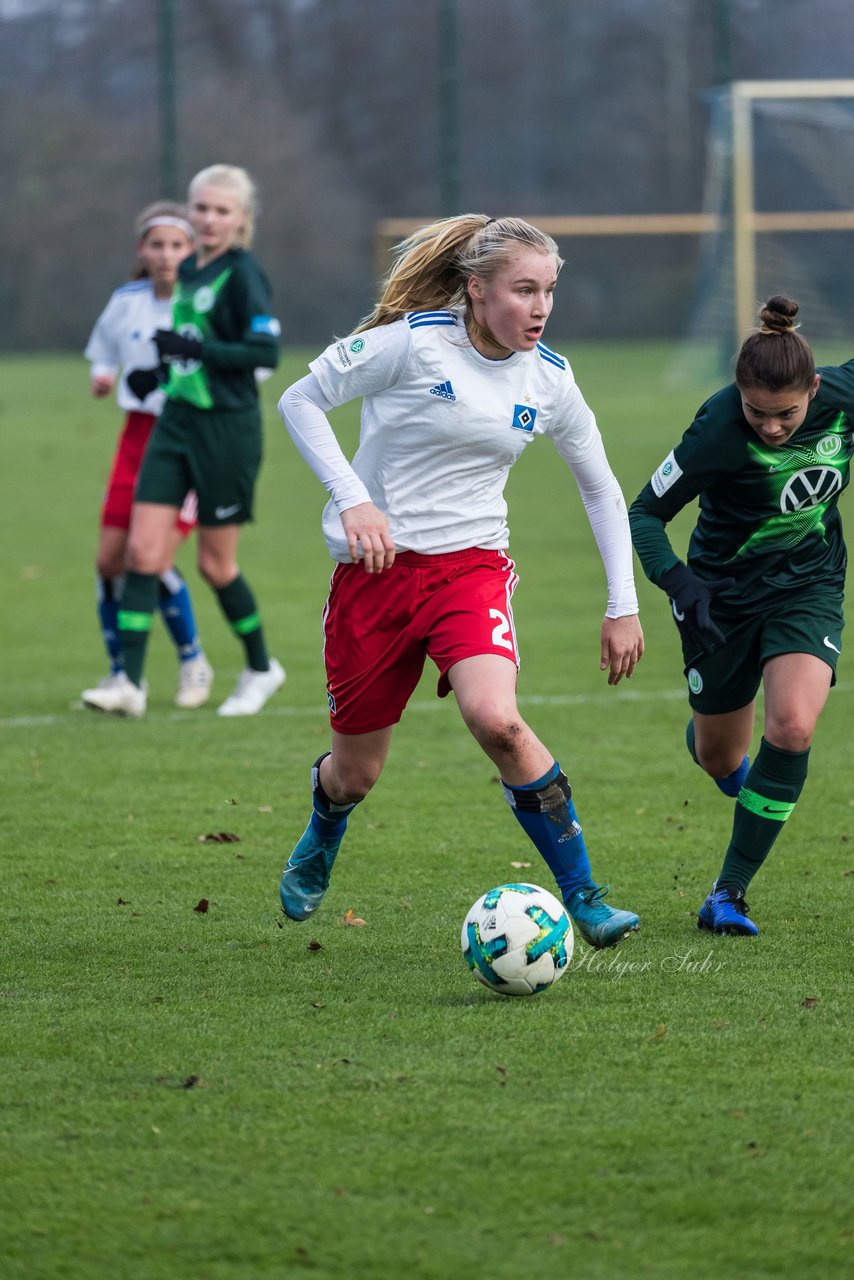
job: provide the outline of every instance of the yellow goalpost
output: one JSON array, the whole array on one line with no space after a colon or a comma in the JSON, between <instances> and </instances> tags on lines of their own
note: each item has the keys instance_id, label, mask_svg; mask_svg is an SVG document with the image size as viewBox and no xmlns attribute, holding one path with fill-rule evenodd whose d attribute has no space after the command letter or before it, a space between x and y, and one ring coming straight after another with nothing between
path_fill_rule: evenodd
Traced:
<instances>
[{"instance_id":1,"label":"yellow goalpost","mask_svg":"<svg viewBox=\"0 0 854 1280\"><path fill-rule=\"evenodd\" d=\"M756 236L765 232L799 232L854 231L854 209L820 210L757 210L755 201L754 108L759 101L774 99L854 98L854 79L735 81L729 87L731 114L731 215L708 212L673 214L610 214L579 216L532 216L527 219L555 238L574 237L701 235L731 229L733 246L734 305L733 326L740 340L754 327L757 298ZM391 247L430 219L387 218L377 224L378 275L386 274Z\"/></svg>"}]
</instances>

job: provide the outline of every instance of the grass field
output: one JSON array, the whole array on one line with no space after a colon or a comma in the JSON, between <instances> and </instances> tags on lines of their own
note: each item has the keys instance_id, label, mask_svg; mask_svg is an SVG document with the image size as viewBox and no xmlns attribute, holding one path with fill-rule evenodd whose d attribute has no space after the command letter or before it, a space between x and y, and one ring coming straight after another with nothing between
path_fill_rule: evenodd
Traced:
<instances>
[{"instance_id":1,"label":"grass field","mask_svg":"<svg viewBox=\"0 0 854 1280\"><path fill-rule=\"evenodd\" d=\"M521 876L554 887L505 806L494 772L426 675L398 732L383 781L355 815L323 910L305 926L283 925L276 894L280 869L308 814L308 768L328 740L318 624L329 568L318 525L324 494L287 439L273 408L279 391L306 367L292 352L266 388L267 451L255 524L243 538L241 563L261 602L272 651L288 668L287 686L258 718L222 721L214 712L242 663L186 548L181 555L217 679L213 705L191 714L174 710L175 660L159 625L151 639L149 716L137 724L98 717L76 706L80 691L105 672L92 599L99 499L119 421L114 406L90 402L80 358L0 360L3 540L0 858L3 869L0 1268L4 1280L251 1280L255 1277L438 1280L558 1275L598 1280L634 1275L674 1279L850 1276L854 1243L851 1185L851 939L854 821L850 752L854 686L846 660L820 726L804 799L750 894L758 941L700 936L694 918L727 843L731 808L682 747L687 708L667 602L646 581L639 584L648 652L633 681L610 690L598 668L598 630L605 599L601 566L571 477L545 442L510 477L512 551L522 576L514 607L523 650L520 706L570 775L597 877L612 884L612 901L640 911L643 930L611 954L577 945L571 971L539 998L503 1001L476 984L459 955L459 926L471 902L492 885ZM611 459L630 500L677 438L709 387L665 388L663 347L572 351L577 378L599 416ZM354 412L337 415L344 445L356 439ZM672 529L680 551L690 526L686 517ZM199 840L225 831L238 841Z\"/></svg>"}]
</instances>

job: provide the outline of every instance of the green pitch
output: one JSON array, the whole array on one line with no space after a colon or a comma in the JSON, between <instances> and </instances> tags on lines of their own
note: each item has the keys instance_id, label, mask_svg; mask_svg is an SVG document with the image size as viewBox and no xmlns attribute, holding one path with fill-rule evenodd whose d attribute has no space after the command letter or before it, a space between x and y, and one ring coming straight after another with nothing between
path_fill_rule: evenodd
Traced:
<instances>
[{"instance_id":1,"label":"green pitch","mask_svg":"<svg viewBox=\"0 0 854 1280\"><path fill-rule=\"evenodd\" d=\"M610 690L597 666L604 579L573 481L548 444L527 453L509 484L514 554L522 580L514 605L522 646L521 707L570 776L598 878L613 884L613 902L640 911L643 930L610 954L577 944L570 972L539 998L502 1001L475 982L459 954L459 927L471 903L493 884L523 878L554 887L503 802L495 773L427 676L398 732L383 781L355 815L323 910L304 926L285 924L277 907L278 874L308 815L308 767L327 742L319 627L329 568L318 525L324 494L280 427L274 401L306 363L292 353L266 386L267 451L255 524L243 537L241 563L260 600L272 651L289 671L286 687L257 719L218 720L213 708L232 689L241 655L193 567L191 545L180 554L217 678L212 706L193 713L174 710L175 660L159 621L151 642L149 715L138 724L101 718L74 705L105 670L94 614L93 567L99 501L119 423L115 406L90 401L82 359L26 359L1 362L2 605L2 876L0 1272L6 1280L233 1280L304 1276L324 1280L501 1280L536 1274L585 1278L826 1277L851 1275L850 1103L851 951L854 820L850 746L854 683L845 660L818 732L806 794L749 898L763 935L756 941L699 935L694 919L725 848L732 806L689 760L681 739L687 715L675 634L661 593L640 583L648 652L633 681ZM679 435L709 386L668 390L660 376L667 352L642 347L571 351L578 380L597 412L612 462L630 500ZM355 439L355 413L336 416L347 448ZM673 533L682 551L688 520Z\"/></svg>"}]
</instances>

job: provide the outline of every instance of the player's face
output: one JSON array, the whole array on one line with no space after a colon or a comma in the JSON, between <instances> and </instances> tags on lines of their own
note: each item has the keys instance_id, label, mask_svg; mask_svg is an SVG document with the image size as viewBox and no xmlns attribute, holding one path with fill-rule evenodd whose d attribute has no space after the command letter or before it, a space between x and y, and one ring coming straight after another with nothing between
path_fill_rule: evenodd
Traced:
<instances>
[{"instance_id":1,"label":"player's face","mask_svg":"<svg viewBox=\"0 0 854 1280\"><path fill-rule=\"evenodd\" d=\"M196 233L197 259L200 266L224 253L234 245L246 222L246 211L239 199L229 188L209 184L196 187L189 201L189 217Z\"/></svg>"},{"instance_id":2,"label":"player's face","mask_svg":"<svg viewBox=\"0 0 854 1280\"><path fill-rule=\"evenodd\" d=\"M192 244L186 233L175 227L155 225L148 231L138 247L138 255L158 293L167 296L172 292L176 279L179 265L192 249Z\"/></svg>"},{"instance_id":3,"label":"player's face","mask_svg":"<svg viewBox=\"0 0 854 1280\"><path fill-rule=\"evenodd\" d=\"M489 282L475 276L468 281L468 289L474 320L492 336L494 343L475 333L472 339L477 351L491 359L506 358L510 353L533 350L540 338L553 306L553 296L557 278L556 264L553 255L530 249L522 249Z\"/></svg>"},{"instance_id":4,"label":"player's face","mask_svg":"<svg viewBox=\"0 0 854 1280\"><path fill-rule=\"evenodd\" d=\"M820 378L817 374L811 387L805 391L795 388L774 391L758 386L740 389L743 413L748 423L765 445L776 447L785 444L804 422L811 402L819 388Z\"/></svg>"}]
</instances>

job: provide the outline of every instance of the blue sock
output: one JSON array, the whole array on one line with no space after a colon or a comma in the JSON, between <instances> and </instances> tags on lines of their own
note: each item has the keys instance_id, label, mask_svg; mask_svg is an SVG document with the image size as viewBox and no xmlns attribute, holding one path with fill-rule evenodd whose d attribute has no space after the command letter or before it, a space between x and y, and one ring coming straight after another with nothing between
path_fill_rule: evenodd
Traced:
<instances>
[{"instance_id":1,"label":"blue sock","mask_svg":"<svg viewBox=\"0 0 854 1280\"><path fill-rule=\"evenodd\" d=\"M202 654L202 647L198 635L192 603L188 587L179 571L173 567L160 576L159 597L158 604L162 615L182 662L198 657Z\"/></svg>"},{"instance_id":2,"label":"blue sock","mask_svg":"<svg viewBox=\"0 0 854 1280\"><path fill-rule=\"evenodd\" d=\"M566 902L576 890L591 888L594 884L583 834L571 796L571 787L556 761L548 772L534 782L520 786L511 786L502 782L505 797L513 809L514 815L551 870Z\"/></svg>"},{"instance_id":3,"label":"blue sock","mask_svg":"<svg viewBox=\"0 0 854 1280\"><path fill-rule=\"evenodd\" d=\"M746 778L750 767L749 756L745 755L740 765L729 775L723 778L713 780L718 788L726 795L732 798L737 797ZM696 754L695 745L695 728L693 718L686 727L686 744L690 754L695 763L699 764Z\"/></svg>"},{"instance_id":4,"label":"blue sock","mask_svg":"<svg viewBox=\"0 0 854 1280\"><path fill-rule=\"evenodd\" d=\"M99 574L96 578L97 606L98 616L103 639L110 664L110 672L114 675L120 673L124 668L122 648L118 630L118 598L121 593L122 578L104 579Z\"/></svg>"},{"instance_id":5,"label":"blue sock","mask_svg":"<svg viewBox=\"0 0 854 1280\"><path fill-rule=\"evenodd\" d=\"M335 841L339 843L345 832L349 816L358 801L343 805L336 804L329 799L324 790L320 781L320 765L330 752L325 752L315 763L312 768L312 808L311 825L319 837L327 841Z\"/></svg>"}]
</instances>

